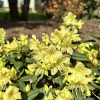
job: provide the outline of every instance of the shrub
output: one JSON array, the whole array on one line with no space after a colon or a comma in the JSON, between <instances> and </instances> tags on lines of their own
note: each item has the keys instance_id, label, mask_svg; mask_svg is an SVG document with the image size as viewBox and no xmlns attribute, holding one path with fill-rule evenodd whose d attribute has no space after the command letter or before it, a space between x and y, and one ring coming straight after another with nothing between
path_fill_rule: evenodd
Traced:
<instances>
[{"instance_id":1,"label":"shrub","mask_svg":"<svg viewBox=\"0 0 100 100\"><path fill-rule=\"evenodd\" d=\"M86 15L88 18L89 19L96 17L99 17L100 15L100 11L99 13L100 7L100 0L82 0L83 5L83 9L82 13L84 17Z\"/></svg>"},{"instance_id":2,"label":"shrub","mask_svg":"<svg viewBox=\"0 0 100 100\"><path fill-rule=\"evenodd\" d=\"M73 12L73 14L77 14L77 15L81 14L82 10L82 9L79 7L83 5L82 4L81 0L47 0L47 4L46 2L47 8L47 13L50 15L52 15L52 18L58 21L60 20L61 21L62 20L61 15L63 17L67 15L69 11L70 12Z\"/></svg>"},{"instance_id":3,"label":"shrub","mask_svg":"<svg viewBox=\"0 0 100 100\"><path fill-rule=\"evenodd\" d=\"M99 65L100 59L99 61L100 56L99 51L100 51L99 46L98 44L86 44L86 41L81 41L81 39L79 36L80 32L79 30L81 29L83 22L81 21L77 21L76 19L76 15L73 15L70 11L67 16L63 18L63 25L60 26L60 29L55 29L51 34L51 36L47 36L49 35L43 33L42 42L41 44L34 34L31 39L27 37L29 36L21 34L19 38L14 38L12 42L11 43L5 39L5 31L2 29L0 29L0 99L3 100L42 100L94 100L94 98L99 98L100 80L100 73L99 69L100 63ZM89 34L92 38L99 40L100 40L99 38ZM48 84L43 83L44 79L48 81ZM89 43L92 40L88 40Z\"/></svg>"}]
</instances>

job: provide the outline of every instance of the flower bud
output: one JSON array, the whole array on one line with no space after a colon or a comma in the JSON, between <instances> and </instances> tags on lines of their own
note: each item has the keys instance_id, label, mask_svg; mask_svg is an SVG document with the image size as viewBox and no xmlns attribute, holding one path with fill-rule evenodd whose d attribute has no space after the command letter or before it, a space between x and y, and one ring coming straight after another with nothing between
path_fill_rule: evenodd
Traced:
<instances>
[{"instance_id":1,"label":"flower bud","mask_svg":"<svg viewBox=\"0 0 100 100\"><path fill-rule=\"evenodd\" d=\"M98 55L98 51L97 50L94 54L93 52L93 58L96 59Z\"/></svg>"},{"instance_id":2,"label":"flower bud","mask_svg":"<svg viewBox=\"0 0 100 100\"><path fill-rule=\"evenodd\" d=\"M93 62L92 62L95 67L99 66L98 65L98 60L97 59L93 59Z\"/></svg>"},{"instance_id":3,"label":"flower bud","mask_svg":"<svg viewBox=\"0 0 100 100\"><path fill-rule=\"evenodd\" d=\"M15 78L12 79L15 81L19 80L18 79L17 75Z\"/></svg>"}]
</instances>

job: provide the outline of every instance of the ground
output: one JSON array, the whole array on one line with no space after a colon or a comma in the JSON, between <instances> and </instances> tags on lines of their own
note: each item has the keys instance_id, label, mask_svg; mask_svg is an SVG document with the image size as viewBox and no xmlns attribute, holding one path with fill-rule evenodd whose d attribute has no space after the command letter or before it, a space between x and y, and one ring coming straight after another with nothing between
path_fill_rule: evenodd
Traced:
<instances>
[{"instance_id":1,"label":"ground","mask_svg":"<svg viewBox=\"0 0 100 100\"><path fill-rule=\"evenodd\" d=\"M4 28L6 32L6 38L10 41L12 41L12 38L15 37L19 37L19 35L23 33L24 34L28 34L28 35L30 38L32 34L35 34L37 38L41 41L42 39L42 33L45 33L51 35L49 34L55 30L53 29L60 28L58 27L62 24L49 20L37 20L33 21L19 22L14 22L7 20L0 20L0 28ZM100 37L100 29L98 29L98 25L99 21L95 20L87 20L89 21L84 21L84 25L82 27L81 31L84 33L86 33L84 34L81 34L80 36L84 41L84 39L87 40L92 38L87 35L85 34L88 33L99 37Z\"/></svg>"}]
</instances>

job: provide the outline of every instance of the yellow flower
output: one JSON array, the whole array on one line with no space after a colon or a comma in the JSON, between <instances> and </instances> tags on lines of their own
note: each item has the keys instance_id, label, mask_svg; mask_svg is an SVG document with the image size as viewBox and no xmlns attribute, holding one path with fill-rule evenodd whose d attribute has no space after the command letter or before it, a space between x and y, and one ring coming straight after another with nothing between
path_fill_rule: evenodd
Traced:
<instances>
[{"instance_id":1,"label":"yellow flower","mask_svg":"<svg viewBox=\"0 0 100 100\"><path fill-rule=\"evenodd\" d=\"M1 57L0 59L0 69L6 66L4 65L6 64L2 59Z\"/></svg>"},{"instance_id":2,"label":"yellow flower","mask_svg":"<svg viewBox=\"0 0 100 100\"><path fill-rule=\"evenodd\" d=\"M48 64L38 62L35 64L31 64L29 67L34 70L35 68L35 75L44 74L48 76L48 70L50 69Z\"/></svg>"},{"instance_id":3,"label":"yellow flower","mask_svg":"<svg viewBox=\"0 0 100 100\"><path fill-rule=\"evenodd\" d=\"M73 51L73 47L74 49L78 46L72 44L70 40L70 38L60 44L56 46L58 47L56 48L60 48L62 52L65 52L68 51L66 52L72 55Z\"/></svg>"},{"instance_id":4,"label":"yellow flower","mask_svg":"<svg viewBox=\"0 0 100 100\"><path fill-rule=\"evenodd\" d=\"M6 32L2 29L4 28L0 28L0 43L4 43L5 37Z\"/></svg>"},{"instance_id":5,"label":"yellow flower","mask_svg":"<svg viewBox=\"0 0 100 100\"><path fill-rule=\"evenodd\" d=\"M52 85L48 87L45 83L44 88L46 92L44 100L53 100L53 96L51 92L50 91L49 95L48 92L52 87ZM46 95L48 94L48 96Z\"/></svg>"},{"instance_id":6,"label":"yellow flower","mask_svg":"<svg viewBox=\"0 0 100 100\"><path fill-rule=\"evenodd\" d=\"M15 68L13 66L11 69L11 75L10 75L12 79L15 78L17 72Z\"/></svg>"},{"instance_id":7,"label":"yellow flower","mask_svg":"<svg viewBox=\"0 0 100 100\"><path fill-rule=\"evenodd\" d=\"M85 65L81 62L77 62L77 65L76 63L75 68L73 68L69 69L69 73L70 72L73 74L77 73L76 74L78 73L82 73L83 75L87 75L91 74L92 71L90 70L92 69L86 68L85 69Z\"/></svg>"},{"instance_id":8,"label":"yellow flower","mask_svg":"<svg viewBox=\"0 0 100 100\"><path fill-rule=\"evenodd\" d=\"M5 68L1 68L0 73L0 84L3 85L1 84L6 85L8 83L11 77L10 78L11 73L9 69Z\"/></svg>"},{"instance_id":9,"label":"yellow flower","mask_svg":"<svg viewBox=\"0 0 100 100\"><path fill-rule=\"evenodd\" d=\"M51 33L51 38L50 36L51 41L55 44L57 44L61 43L62 33L61 35L58 29L55 29L54 32Z\"/></svg>"},{"instance_id":10,"label":"yellow flower","mask_svg":"<svg viewBox=\"0 0 100 100\"><path fill-rule=\"evenodd\" d=\"M19 36L18 40L23 41L28 38L28 35L20 34L20 38Z\"/></svg>"},{"instance_id":11,"label":"yellow flower","mask_svg":"<svg viewBox=\"0 0 100 100\"><path fill-rule=\"evenodd\" d=\"M96 83L100 83L100 77L98 77Z\"/></svg>"},{"instance_id":12,"label":"yellow flower","mask_svg":"<svg viewBox=\"0 0 100 100\"><path fill-rule=\"evenodd\" d=\"M30 67L31 65L32 64L28 65L28 70L25 69L26 74L30 75L34 75L35 69L31 69Z\"/></svg>"},{"instance_id":13,"label":"yellow flower","mask_svg":"<svg viewBox=\"0 0 100 100\"><path fill-rule=\"evenodd\" d=\"M4 94L5 93L0 91L0 100L4 100L3 96Z\"/></svg>"},{"instance_id":14,"label":"yellow flower","mask_svg":"<svg viewBox=\"0 0 100 100\"><path fill-rule=\"evenodd\" d=\"M69 63L70 59L71 58L66 57L64 58L59 58L56 63L49 65L51 66L50 70L52 75L55 75L59 69L60 72L61 70L65 70L68 65L70 62Z\"/></svg>"},{"instance_id":15,"label":"yellow flower","mask_svg":"<svg viewBox=\"0 0 100 100\"><path fill-rule=\"evenodd\" d=\"M42 42L43 42L47 45L51 43L49 39L49 36L47 34L43 33L44 34L41 34L45 36L42 36Z\"/></svg>"},{"instance_id":16,"label":"yellow flower","mask_svg":"<svg viewBox=\"0 0 100 100\"><path fill-rule=\"evenodd\" d=\"M21 96L21 92L17 92L20 90L18 88L13 86L9 86L6 90L4 96L3 94L4 100L13 100L22 99Z\"/></svg>"},{"instance_id":17,"label":"yellow flower","mask_svg":"<svg viewBox=\"0 0 100 100\"><path fill-rule=\"evenodd\" d=\"M77 22L76 18L75 20L76 16L75 14L74 16L72 12L68 12L68 17L67 15L64 19L63 17L64 23L66 26L73 25L75 25Z\"/></svg>"},{"instance_id":18,"label":"yellow flower","mask_svg":"<svg viewBox=\"0 0 100 100\"><path fill-rule=\"evenodd\" d=\"M56 100L72 100L73 97L70 91L65 87L63 89L59 91L60 90L57 90L55 91L56 95L57 95Z\"/></svg>"},{"instance_id":19,"label":"yellow flower","mask_svg":"<svg viewBox=\"0 0 100 100\"><path fill-rule=\"evenodd\" d=\"M57 51L56 47L52 44L50 45L43 50L35 56L34 57L35 60L38 61L40 60L41 62L48 63L56 63L58 58L62 56L62 52L61 51Z\"/></svg>"},{"instance_id":20,"label":"yellow flower","mask_svg":"<svg viewBox=\"0 0 100 100\"><path fill-rule=\"evenodd\" d=\"M27 86L25 88L26 92L30 91L30 87L27 83Z\"/></svg>"},{"instance_id":21,"label":"yellow flower","mask_svg":"<svg viewBox=\"0 0 100 100\"><path fill-rule=\"evenodd\" d=\"M81 62L77 62L76 66L74 67L76 68L70 68L67 70L71 73L73 73L69 76L68 81L71 82L75 82L73 83L82 82L84 84L86 84L87 83L86 78L85 74L86 75L90 75L91 73L91 69L87 68L85 68L84 64Z\"/></svg>"},{"instance_id":22,"label":"yellow flower","mask_svg":"<svg viewBox=\"0 0 100 100\"><path fill-rule=\"evenodd\" d=\"M32 37L29 41L28 47L29 46L31 50L37 49L37 48L40 43L38 39L37 40L35 35L32 35Z\"/></svg>"},{"instance_id":23,"label":"yellow flower","mask_svg":"<svg viewBox=\"0 0 100 100\"><path fill-rule=\"evenodd\" d=\"M84 23L81 19L80 21L76 23L76 27L77 25L78 29L81 29L83 23L84 25Z\"/></svg>"},{"instance_id":24,"label":"yellow flower","mask_svg":"<svg viewBox=\"0 0 100 100\"><path fill-rule=\"evenodd\" d=\"M48 93L48 92L52 87L52 85L48 87L45 83L44 88L46 92L46 96Z\"/></svg>"},{"instance_id":25,"label":"yellow flower","mask_svg":"<svg viewBox=\"0 0 100 100\"><path fill-rule=\"evenodd\" d=\"M53 96L51 92L47 95L49 96L45 96L44 100L53 100Z\"/></svg>"}]
</instances>

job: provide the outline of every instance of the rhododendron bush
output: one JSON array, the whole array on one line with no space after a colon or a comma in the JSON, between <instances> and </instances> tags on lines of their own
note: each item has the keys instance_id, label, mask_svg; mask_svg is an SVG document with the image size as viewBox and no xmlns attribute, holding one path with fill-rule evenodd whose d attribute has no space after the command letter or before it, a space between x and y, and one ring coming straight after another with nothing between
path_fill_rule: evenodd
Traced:
<instances>
[{"instance_id":1,"label":"rhododendron bush","mask_svg":"<svg viewBox=\"0 0 100 100\"><path fill-rule=\"evenodd\" d=\"M99 100L100 78L99 64L100 60L100 52L99 45L96 43L92 43L91 39L87 41L85 39L84 41L79 37L80 31L79 31L84 23L83 21L77 21L76 19L76 15L74 15L70 12L69 11L68 15L63 18L63 24L58 28L60 29L55 29L51 34L51 36L46 35L48 34L43 33L42 41L41 44L34 34L31 39L27 37L29 36L21 34L20 35L19 39L14 37L12 42L10 43L5 37L5 31L2 29L0 29L0 100L94 100L98 98ZM97 37L89 34L91 37L100 41L100 39ZM48 85L47 82L43 82L44 79L48 81Z\"/></svg>"}]
</instances>

